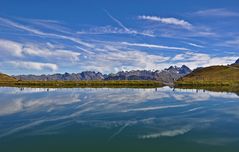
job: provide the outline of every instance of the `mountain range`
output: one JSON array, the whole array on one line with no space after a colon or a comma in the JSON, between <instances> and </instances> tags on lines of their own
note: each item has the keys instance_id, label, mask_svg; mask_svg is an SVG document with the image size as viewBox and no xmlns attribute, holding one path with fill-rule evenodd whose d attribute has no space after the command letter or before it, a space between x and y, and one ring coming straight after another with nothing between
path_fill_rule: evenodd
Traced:
<instances>
[{"instance_id":1,"label":"mountain range","mask_svg":"<svg viewBox=\"0 0 239 152\"><path fill-rule=\"evenodd\" d=\"M70 73L46 75L25 75L9 76L5 74L0 74L0 82L4 82L21 80L44 81L69 81L92 80L148 80L153 80L161 82L165 84L172 84L175 82L178 84L201 84L205 85L212 84L239 84L239 58L235 63L225 66L214 66L198 68L192 71L191 69L184 65L180 67L172 66L166 69L160 71L158 70L154 71L148 70L141 70L121 71L117 73L105 74L99 72L91 71L86 71L79 73L74 73L70 74Z\"/></svg>"},{"instance_id":2,"label":"mountain range","mask_svg":"<svg viewBox=\"0 0 239 152\"><path fill-rule=\"evenodd\" d=\"M99 72L91 71L86 71L79 73L74 73L70 74L70 73L46 75L21 75L15 76L13 77L19 80L33 80L50 81L54 81L52 80L59 81L63 81L67 80L69 81L90 80L156 80L165 83L172 83L182 77L190 73L191 73L191 69L184 65L182 67L172 66L166 69L160 71L158 70L154 71L146 70L141 70L123 71L113 74L115 73L107 74L103 74Z\"/></svg>"}]
</instances>

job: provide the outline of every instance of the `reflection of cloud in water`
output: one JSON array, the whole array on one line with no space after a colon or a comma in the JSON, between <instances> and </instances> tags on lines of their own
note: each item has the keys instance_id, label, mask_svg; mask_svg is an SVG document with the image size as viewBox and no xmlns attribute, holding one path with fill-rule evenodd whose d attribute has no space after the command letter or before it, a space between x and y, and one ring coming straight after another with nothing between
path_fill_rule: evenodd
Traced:
<instances>
[{"instance_id":1,"label":"reflection of cloud in water","mask_svg":"<svg viewBox=\"0 0 239 152\"><path fill-rule=\"evenodd\" d=\"M165 136L171 137L184 134L194 129L204 129L210 126L217 121L220 115L227 113L233 114L239 116L237 102L239 97L232 93L220 93L186 90L188 91L177 89L173 90L168 87L164 88L154 89L55 89L49 92L46 90L36 90L26 89L22 91L12 88L4 88L0 95L0 122L0 137L7 136L21 131L30 129L48 122L55 122L55 124L45 126L39 130L35 130L30 134L44 134L57 133L61 129L72 124L76 123L80 125L88 125L92 127L112 128L119 127L120 129L112 135L111 139L119 134L122 130L132 128L138 125L148 132L134 132L143 139L152 138L157 138ZM6 120L1 119L5 117L9 117L9 126L5 127ZM11 122L11 117L17 117L18 121ZM215 115L207 115L208 112L213 110ZM209 102L197 102L199 101L211 101ZM231 108L230 104L236 105ZM224 105L229 105L223 109ZM18 113L20 115L12 115Z\"/></svg>"},{"instance_id":2,"label":"reflection of cloud in water","mask_svg":"<svg viewBox=\"0 0 239 152\"><path fill-rule=\"evenodd\" d=\"M22 94L35 93L48 92L52 92L58 90L54 88L1 88L1 91L5 92L7 94Z\"/></svg>"},{"instance_id":3,"label":"reflection of cloud in water","mask_svg":"<svg viewBox=\"0 0 239 152\"><path fill-rule=\"evenodd\" d=\"M188 104L183 104L179 105L175 105L161 106L150 107L140 108L132 109L128 109L122 112L130 112L145 111L158 110L172 108L176 108L188 106Z\"/></svg>"},{"instance_id":4,"label":"reflection of cloud in water","mask_svg":"<svg viewBox=\"0 0 239 152\"><path fill-rule=\"evenodd\" d=\"M152 100L163 101L168 101L173 99L177 101L190 102L203 101L207 101L212 98L225 98L238 99L239 97L232 93L225 93L203 92L201 91L197 92L189 90L188 91L182 90L177 90L177 89L173 92L171 88L165 87L166 88L161 88L156 91L153 89L63 89L55 90L49 93L41 89L33 89L33 91L30 89L26 89L22 92L31 92L27 94L23 93L22 95L20 89L12 89L16 91L16 92L9 95L9 92L15 92L10 89L5 87L4 90L0 95L6 97L0 99L0 115L12 114L18 112L25 111L23 112L38 110L42 108L50 109L51 106L51 110L61 105L73 104L77 102L79 103L79 107L83 104L89 103L94 104L95 110L99 107L103 107L103 109L107 109L111 111L115 111L121 107L126 111L127 111L128 106L139 104L144 102L148 102ZM165 100L169 98L170 100Z\"/></svg>"},{"instance_id":5,"label":"reflection of cloud in water","mask_svg":"<svg viewBox=\"0 0 239 152\"><path fill-rule=\"evenodd\" d=\"M80 99L78 94L70 94L66 96L62 95L56 96L45 96L33 98L26 98L29 96L19 95L21 96L16 96L10 95L12 96L7 96L6 99L1 99L0 102L0 116L2 116L12 114L19 112L35 112L40 111L43 107L47 112L47 109L51 109L52 110L57 107L69 104L74 104L72 103L80 102Z\"/></svg>"},{"instance_id":6,"label":"reflection of cloud in water","mask_svg":"<svg viewBox=\"0 0 239 152\"><path fill-rule=\"evenodd\" d=\"M157 133L150 134L139 136L140 139L151 139L163 137L172 137L185 134L185 133L189 132L192 128L189 126L185 126L183 127L178 129L172 130L167 130Z\"/></svg>"},{"instance_id":7,"label":"reflection of cloud in water","mask_svg":"<svg viewBox=\"0 0 239 152\"><path fill-rule=\"evenodd\" d=\"M239 142L239 138L237 137L204 137L206 138L202 138L196 139L193 141L199 144L202 144L216 146L224 146L228 144L234 143L238 143Z\"/></svg>"},{"instance_id":8,"label":"reflection of cloud in water","mask_svg":"<svg viewBox=\"0 0 239 152\"><path fill-rule=\"evenodd\" d=\"M17 98L13 101L9 101L7 100L5 101L0 103L0 116L2 116L16 113L22 110L23 109L23 105L22 98Z\"/></svg>"}]
</instances>

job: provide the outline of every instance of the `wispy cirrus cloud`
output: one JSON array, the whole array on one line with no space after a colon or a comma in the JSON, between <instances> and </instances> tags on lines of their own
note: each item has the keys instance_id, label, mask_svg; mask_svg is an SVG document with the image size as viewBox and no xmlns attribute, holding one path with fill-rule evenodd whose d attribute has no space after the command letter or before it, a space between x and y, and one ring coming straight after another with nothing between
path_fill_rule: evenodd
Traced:
<instances>
[{"instance_id":1,"label":"wispy cirrus cloud","mask_svg":"<svg viewBox=\"0 0 239 152\"><path fill-rule=\"evenodd\" d=\"M104 10L109 17L121 27L126 31L130 31L130 29L129 29L120 21L114 17L106 10Z\"/></svg>"},{"instance_id":2,"label":"wispy cirrus cloud","mask_svg":"<svg viewBox=\"0 0 239 152\"><path fill-rule=\"evenodd\" d=\"M125 31L125 33L131 34L142 35L152 37L154 37L154 35L146 32L140 32L136 30L132 29L129 28L124 25L121 21L114 17L106 10L104 10L109 17L118 25Z\"/></svg>"},{"instance_id":3,"label":"wispy cirrus cloud","mask_svg":"<svg viewBox=\"0 0 239 152\"><path fill-rule=\"evenodd\" d=\"M193 15L202 16L208 17L212 16L223 17L237 17L239 16L239 12L235 12L230 10L228 10L224 8L218 8L214 9L211 9L201 10L193 13Z\"/></svg>"},{"instance_id":4,"label":"wispy cirrus cloud","mask_svg":"<svg viewBox=\"0 0 239 152\"><path fill-rule=\"evenodd\" d=\"M239 37L235 36L236 37L231 37L227 40L220 43L216 44L217 45L220 47L224 47L229 48L232 50L233 50L237 51L233 53L236 54L238 54L239 52L238 53L239 43Z\"/></svg>"},{"instance_id":5,"label":"wispy cirrus cloud","mask_svg":"<svg viewBox=\"0 0 239 152\"><path fill-rule=\"evenodd\" d=\"M187 51L189 50L188 48L180 47L167 46L161 45L150 44L142 43L134 43L124 42L120 42L121 44L129 46L141 47L152 48L161 49L174 50L178 50Z\"/></svg>"},{"instance_id":6,"label":"wispy cirrus cloud","mask_svg":"<svg viewBox=\"0 0 239 152\"><path fill-rule=\"evenodd\" d=\"M83 42L81 39L74 37L63 35L56 34L54 33L50 33L44 32L34 28L27 26L21 24L16 22L12 21L11 20L0 17L0 22L4 23L4 26L9 26L13 27L17 29L23 30L34 34L40 36L44 36L49 38L54 37L52 38L57 38L62 39L69 40L84 46L87 47L91 47L91 48L95 46L92 44L86 43L88 42Z\"/></svg>"},{"instance_id":7,"label":"wispy cirrus cloud","mask_svg":"<svg viewBox=\"0 0 239 152\"><path fill-rule=\"evenodd\" d=\"M9 70L13 75L22 71L18 69L32 69L25 72L32 73L39 72L45 73L56 70L56 72L78 72L86 70L93 70L105 73L117 72L123 70L161 70L172 65L180 65L184 64L192 68L217 64L231 64L236 57L233 56L229 57L224 55L224 57L218 56L214 56L204 53L199 54L194 51L195 48L199 53L202 48L206 50L209 44L196 38L203 36L209 38L212 31L204 27L199 28L195 24L191 30L184 30L184 28L171 28L171 26L161 26L161 20L159 24L145 24L135 25L133 30L116 18L108 15L111 20L119 26L117 28L111 25L101 26L86 26L86 28L72 29L65 28L61 22L58 30L58 21L34 21L0 18L0 27L5 27L3 32L17 33L21 34L21 37L13 37L13 35L1 35L0 44L0 49L1 53L0 58L1 70L7 74ZM188 22L176 23L178 20L171 21L166 19L164 24L180 27L188 25L193 26ZM20 64L22 63L21 68L17 67L15 62L10 64L11 61L16 61ZM161 36L164 32L172 36L167 37ZM145 36L145 34L154 34L151 36ZM202 45L200 44L207 44L207 47ZM206 32L202 34L197 34L201 32ZM50 30L55 28L57 30Z\"/></svg>"},{"instance_id":8,"label":"wispy cirrus cloud","mask_svg":"<svg viewBox=\"0 0 239 152\"><path fill-rule=\"evenodd\" d=\"M192 43L187 43L188 45L193 46L199 48L204 48L204 46L198 44Z\"/></svg>"},{"instance_id":9,"label":"wispy cirrus cloud","mask_svg":"<svg viewBox=\"0 0 239 152\"><path fill-rule=\"evenodd\" d=\"M192 27L192 24L184 20L171 17L169 18L165 18L158 16L151 16L141 15L143 16L138 16L138 19L143 20L145 20L155 22L159 22L165 24L173 25L181 27L187 29L192 29L193 25Z\"/></svg>"},{"instance_id":10,"label":"wispy cirrus cloud","mask_svg":"<svg viewBox=\"0 0 239 152\"><path fill-rule=\"evenodd\" d=\"M238 46L239 44L239 37L231 40L226 41L226 44L236 46L234 45Z\"/></svg>"},{"instance_id":11,"label":"wispy cirrus cloud","mask_svg":"<svg viewBox=\"0 0 239 152\"><path fill-rule=\"evenodd\" d=\"M103 35L112 34L116 35L120 34L125 35L140 35L150 37L155 37L155 33L154 35L153 31L149 30L143 30L140 32L136 30L132 29L126 30L125 29L111 26L108 25L108 26L95 27L83 30L76 32L77 34L82 35Z\"/></svg>"}]
</instances>

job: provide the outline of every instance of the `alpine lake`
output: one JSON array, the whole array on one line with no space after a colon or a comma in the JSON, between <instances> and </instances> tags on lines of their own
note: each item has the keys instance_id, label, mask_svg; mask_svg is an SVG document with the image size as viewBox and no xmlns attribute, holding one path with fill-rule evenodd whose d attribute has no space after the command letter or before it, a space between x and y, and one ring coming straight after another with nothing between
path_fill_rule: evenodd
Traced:
<instances>
[{"instance_id":1,"label":"alpine lake","mask_svg":"<svg viewBox=\"0 0 239 152\"><path fill-rule=\"evenodd\" d=\"M28 88L0 87L0 152L160 152L239 152L239 94L231 92L216 92L199 89L177 89L168 87L143 89L139 88L56 88Z\"/></svg>"}]
</instances>

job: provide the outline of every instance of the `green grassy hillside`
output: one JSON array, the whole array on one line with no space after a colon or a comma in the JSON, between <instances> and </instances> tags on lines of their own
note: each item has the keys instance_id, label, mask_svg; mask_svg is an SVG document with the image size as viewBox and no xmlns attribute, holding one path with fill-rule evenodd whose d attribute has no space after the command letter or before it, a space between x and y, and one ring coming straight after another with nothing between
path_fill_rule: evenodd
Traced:
<instances>
[{"instance_id":1,"label":"green grassy hillside","mask_svg":"<svg viewBox=\"0 0 239 152\"><path fill-rule=\"evenodd\" d=\"M226 86L224 85L233 86L238 86L239 84L239 65L233 65L229 66L214 66L198 69L194 71L190 74L180 79L176 82L176 84L181 85L219 85Z\"/></svg>"}]
</instances>

